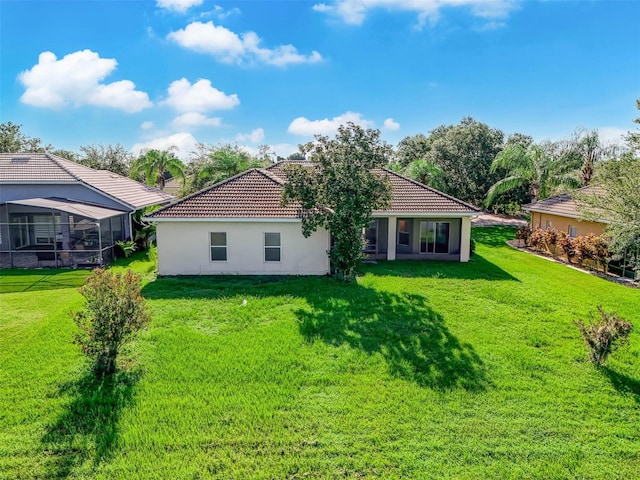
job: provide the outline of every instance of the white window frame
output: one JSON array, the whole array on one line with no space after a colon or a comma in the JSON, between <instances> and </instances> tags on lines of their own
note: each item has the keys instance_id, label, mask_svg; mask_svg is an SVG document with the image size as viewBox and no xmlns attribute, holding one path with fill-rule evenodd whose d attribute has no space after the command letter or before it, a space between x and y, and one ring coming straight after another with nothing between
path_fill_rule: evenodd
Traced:
<instances>
[{"instance_id":1,"label":"white window frame","mask_svg":"<svg viewBox=\"0 0 640 480\"><path fill-rule=\"evenodd\" d=\"M228 262L228 241L227 232L222 232L216 231L218 232L209 232L209 252L210 262ZM213 257L213 248L220 249L224 248L225 256L225 260L215 259ZM213 239L213 234L224 234L225 241L224 244L215 244L214 246Z\"/></svg>"},{"instance_id":2,"label":"white window frame","mask_svg":"<svg viewBox=\"0 0 640 480\"><path fill-rule=\"evenodd\" d=\"M263 232L263 261L270 263L277 263L282 261L282 237L281 232ZM278 235L278 245L267 245L267 235ZM267 259L267 250L273 251L278 250L278 260Z\"/></svg>"},{"instance_id":3,"label":"white window frame","mask_svg":"<svg viewBox=\"0 0 640 480\"><path fill-rule=\"evenodd\" d=\"M545 229L547 229L547 230L552 227L552 221L550 220L546 220L546 225Z\"/></svg>"},{"instance_id":4,"label":"white window frame","mask_svg":"<svg viewBox=\"0 0 640 480\"><path fill-rule=\"evenodd\" d=\"M577 236L577 226L569 225L568 228L568 236L571 238L576 238ZM573 229L573 233L572 235L572 231Z\"/></svg>"}]
</instances>

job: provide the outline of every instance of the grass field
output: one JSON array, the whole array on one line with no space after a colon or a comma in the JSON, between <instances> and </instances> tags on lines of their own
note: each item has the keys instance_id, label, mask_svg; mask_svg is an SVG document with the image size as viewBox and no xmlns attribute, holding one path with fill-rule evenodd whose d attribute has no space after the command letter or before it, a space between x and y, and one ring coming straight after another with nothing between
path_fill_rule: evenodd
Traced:
<instances>
[{"instance_id":1,"label":"grass field","mask_svg":"<svg viewBox=\"0 0 640 480\"><path fill-rule=\"evenodd\" d=\"M344 285L329 278L153 278L151 264L139 256L127 265L145 275L144 293L154 317L151 325L129 349L117 377L96 382L71 339L74 327L67 313L83 304L77 289L87 272L63 271L1 272L0 289L0 478L194 479L199 478L541 478L629 479L640 475L640 291L612 283L512 249L503 244L512 229L474 229L478 251L469 264L393 262L367 266L356 284ZM573 318L587 318L599 303L636 324L628 346L614 354L606 368L596 369L589 362Z\"/></svg>"}]
</instances>

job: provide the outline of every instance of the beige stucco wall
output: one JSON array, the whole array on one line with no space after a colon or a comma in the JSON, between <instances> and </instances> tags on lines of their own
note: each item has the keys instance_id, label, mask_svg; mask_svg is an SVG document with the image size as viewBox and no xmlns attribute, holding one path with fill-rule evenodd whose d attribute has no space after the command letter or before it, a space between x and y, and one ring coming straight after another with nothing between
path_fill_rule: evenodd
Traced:
<instances>
[{"instance_id":1,"label":"beige stucco wall","mask_svg":"<svg viewBox=\"0 0 640 480\"><path fill-rule=\"evenodd\" d=\"M327 252L329 248L329 236L327 230L318 230L307 239L302 235L300 222L162 222L157 223L158 269L160 275L204 275L223 274L258 275L267 274L310 275L323 275L328 273L329 267ZM281 262L264 262L264 232L281 232ZM227 262L210 261L210 232L227 232Z\"/></svg>"},{"instance_id":2,"label":"beige stucco wall","mask_svg":"<svg viewBox=\"0 0 640 480\"><path fill-rule=\"evenodd\" d=\"M547 221L550 221L552 227L559 231L564 231L565 233L569 233L569 226L575 226L577 231L575 236L583 236L592 233L596 235L601 235L604 231L605 224L564 217L545 213L535 212L531 212L531 228L534 229L538 227L546 230Z\"/></svg>"}]
</instances>

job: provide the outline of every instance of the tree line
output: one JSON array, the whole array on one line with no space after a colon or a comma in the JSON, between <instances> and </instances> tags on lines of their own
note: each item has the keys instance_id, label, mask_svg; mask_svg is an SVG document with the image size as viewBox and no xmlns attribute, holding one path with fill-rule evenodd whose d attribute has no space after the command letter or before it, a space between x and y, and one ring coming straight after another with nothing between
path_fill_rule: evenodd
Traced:
<instances>
[{"instance_id":1,"label":"tree line","mask_svg":"<svg viewBox=\"0 0 640 480\"><path fill-rule=\"evenodd\" d=\"M331 216L310 215L305 225L309 231L319 226L331 226L341 204L357 205L365 213L358 225L343 226L346 239L356 235L346 230L361 228L380 199L376 196L357 196L348 202L340 202L346 191L378 192L375 180L360 174L358 169L385 166L424 184L467 202L497 212L518 213L522 205L595 183L603 187L604 194L595 196L576 195L583 207L582 216L591 220L607 219L612 252L619 256L631 251L633 263L640 269L640 132L630 132L624 137L625 145L606 145L595 130L578 129L569 139L537 142L530 136L520 133L511 134L505 139L504 132L465 116L458 125L442 125L428 133L405 137L395 149L380 139L380 132L350 124L340 128L334 141L321 135L288 158L294 160L310 159L320 170L319 176L338 187L330 188L321 181L308 178L303 170L290 170L291 183L287 193L289 200L300 199L309 213L318 212L309 202L322 200ZM50 152L94 168L109 170L163 188L168 178L178 178L182 184L182 195L189 194L254 167L263 167L273 162L275 154L263 146L257 155L253 155L237 145L225 144L214 146L200 143L186 164L177 158L174 149L146 151L136 158L121 145L111 146L93 145L80 147L80 153L59 150L23 133L20 126L9 122L0 125L0 152ZM360 250L350 241L344 240L348 245L339 256L350 258L343 267L348 278L352 273L352 253ZM640 99L635 104L640 111Z\"/></svg>"}]
</instances>

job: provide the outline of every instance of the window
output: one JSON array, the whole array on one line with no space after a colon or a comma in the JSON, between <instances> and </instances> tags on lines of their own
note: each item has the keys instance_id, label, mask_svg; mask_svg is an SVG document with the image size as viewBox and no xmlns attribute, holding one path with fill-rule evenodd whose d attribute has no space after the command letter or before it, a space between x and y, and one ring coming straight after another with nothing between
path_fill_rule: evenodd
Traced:
<instances>
[{"instance_id":1,"label":"window","mask_svg":"<svg viewBox=\"0 0 640 480\"><path fill-rule=\"evenodd\" d=\"M577 227L575 226L571 226L570 224L568 231L569 229L569 237L574 238L577 236Z\"/></svg>"},{"instance_id":2,"label":"window","mask_svg":"<svg viewBox=\"0 0 640 480\"><path fill-rule=\"evenodd\" d=\"M275 233L264 233L264 260L267 262L277 262L281 261L281 240L280 233L279 232Z\"/></svg>"},{"instance_id":3,"label":"window","mask_svg":"<svg viewBox=\"0 0 640 480\"><path fill-rule=\"evenodd\" d=\"M548 229L552 227L552 222L549 220L547 220L546 223L546 229Z\"/></svg>"},{"instance_id":4,"label":"window","mask_svg":"<svg viewBox=\"0 0 640 480\"><path fill-rule=\"evenodd\" d=\"M374 219L369 226L365 231L365 240L366 242L364 251L367 253L377 253L378 228L378 219Z\"/></svg>"},{"instance_id":5,"label":"window","mask_svg":"<svg viewBox=\"0 0 640 480\"><path fill-rule=\"evenodd\" d=\"M399 219L398 222L398 245L405 246L409 246L410 242L410 235L409 231L410 229L409 225L409 221L405 219Z\"/></svg>"},{"instance_id":6,"label":"window","mask_svg":"<svg viewBox=\"0 0 640 480\"><path fill-rule=\"evenodd\" d=\"M449 222L428 222L424 221L420 223L420 253L449 253L449 234L450 226Z\"/></svg>"},{"instance_id":7,"label":"window","mask_svg":"<svg viewBox=\"0 0 640 480\"><path fill-rule=\"evenodd\" d=\"M226 232L210 232L210 239L211 261L227 261L227 239Z\"/></svg>"}]
</instances>

